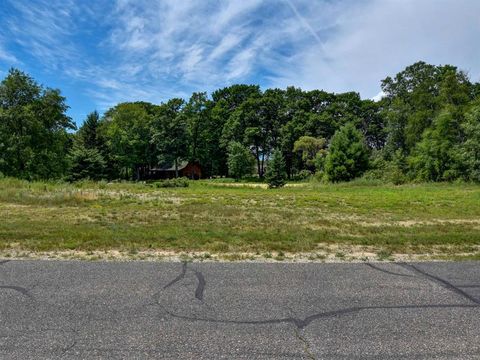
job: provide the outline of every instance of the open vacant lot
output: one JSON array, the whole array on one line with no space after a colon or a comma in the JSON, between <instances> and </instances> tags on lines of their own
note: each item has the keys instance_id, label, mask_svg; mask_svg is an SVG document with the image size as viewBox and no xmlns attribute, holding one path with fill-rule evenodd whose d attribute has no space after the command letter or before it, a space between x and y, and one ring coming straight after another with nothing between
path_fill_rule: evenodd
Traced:
<instances>
[{"instance_id":1,"label":"open vacant lot","mask_svg":"<svg viewBox=\"0 0 480 360\"><path fill-rule=\"evenodd\" d=\"M191 182L188 188L160 188L138 183L106 183L56 184L4 179L0 181L0 249L3 256L26 256L34 252L57 252L66 255L73 251L89 256L99 256L99 251L113 257L116 251L134 257L162 256L168 253L186 254L192 252L208 258L223 254L230 259L258 257L281 260L295 254L302 254L312 260L333 258L340 259L372 257L387 259L398 254L422 256L428 254L438 258L480 258L480 186L465 184L425 184L396 186L355 183L334 185L296 184L285 188L273 190L245 185L236 186L212 181Z\"/></svg>"}]
</instances>

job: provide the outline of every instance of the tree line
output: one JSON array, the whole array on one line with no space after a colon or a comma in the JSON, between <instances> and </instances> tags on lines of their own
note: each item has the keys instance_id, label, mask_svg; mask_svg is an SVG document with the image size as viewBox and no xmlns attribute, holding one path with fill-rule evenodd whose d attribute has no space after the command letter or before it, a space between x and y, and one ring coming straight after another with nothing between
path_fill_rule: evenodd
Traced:
<instances>
[{"instance_id":1,"label":"tree line","mask_svg":"<svg viewBox=\"0 0 480 360\"><path fill-rule=\"evenodd\" d=\"M27 179L65 179L73 181L84 179L146 179L151 169L163 165L178 166L181 161L194 161L200 163L204 176L264 177L268 170L292 179L299 179L314 175L320 179L332 181L347 181L360 176L398 183L409 181L450 181L455 180L480 181L480 84L472 82L466 73L451 65L437 66L418 61L392 77L386 78L380 83L385 96L379 101L362 99L356 91L337 94L320 90L306 91L295 87L262 90L256 85L234 85L214 91L209 97L206 92L193 93L189 99L174 98L160 104L141 102L121 103L109 109L101 116L94 110L78 129L66 113L68 107L59 90L44 87L19 69L11 69L0 85L0 174Z\"/></svg>"}]
</instances>

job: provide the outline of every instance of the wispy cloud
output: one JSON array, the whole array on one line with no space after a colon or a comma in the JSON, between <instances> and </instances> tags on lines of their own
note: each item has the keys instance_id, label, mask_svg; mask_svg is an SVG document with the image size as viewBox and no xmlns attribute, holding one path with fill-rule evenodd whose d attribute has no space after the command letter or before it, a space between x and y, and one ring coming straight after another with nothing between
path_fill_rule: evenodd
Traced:
<instances>
[{"instance_id":1,"label":"wispy cloud","mask_svg":"<svg viewBox=\"0 0 480 360\"><path fill-rule=\"evenodd\" d=\"M365 97L374 97L380 90L380 81L388 75L393 75L405 67L417 61L422 60L435 64L453 64L469 72L475 82L480 80L480 50L475 44L480 33L480 22L477 17L480 12L480 2L468 0L429 0L419 1L370 0L362 2L336 2L331 9L334 21L333 30L325 36L323 50L317 47L303 50L297 58L300 71L294 74L286 72L283 77L273 80L281 86L294 82L305 88L323 88L334 91L357 90Z\"/></svg>"},{"instance_id":2,"label":"wispy cloud","mask_svg":"<svg viewBox=\"0 0 480 360\"><path fill-rule=\"evenodd\" d=\"M372 97L379 93L380 80L389 74L393 74L412 62L422 59L434 63L457 63L477 80L480 75L480 50L476 45L480 29L478 18L480 2L469 0L416 1L374 0L357 1L351 0L240 0L115 0L86 1L64 0L5 0L12 11L0 16L3 26L0 31L0 62L29 62L78 85L78 91L93 99L96 106L102 111L120 101L146 100L158 103L174 96L187 96L193 91L210 91L236 82L257 83L264 87L293 85L308 89L321 88L331 91L358 90L365 97Z\"/></svg>"},{"instance_id":3,"label":"wispy cloud","mask_svg":"<svg viewBox=\"0 0 480 360\"><path fill-rule=\"evenodd\" d=\"M0 60L2 60L7 63L12 65L14 64L18 64L19 62L19 61L13 54L6 50L2 44L0 42Z\"/></svg>"},{"instance_id":4,"label":"wispy cloud","mask_svg":"<svg viewBox=\"0 0 480 360\"><path fill-rule=\"evenodd\" d=\"M299 28L297 19L282 18L258 15L273 9L274 4L259 0L210 2L182 1L135 1L123 0L117 2L109 19L111 27L102 46L103 53L114 54L115 61L102 76L113 77L124 84L126 88L130 88L136 83L138 88L146 87L151 88L157 86L154 92L158 98L165 93L176 94L207 90L237 82L249 81L259 82L249 78L255 76L255 71L266 63L263 59L271 57L281 58L281 54L275 57L275 53L292 34L288 29ZM283 24L280 29L275 26ZM96 83L101 86L105 82Z\"/></svg>"},{"instance_id":5,"label":"wispy cloud","mask_svg":"<svg viewBox=\"0 0 480 360\"><path fill-rule=\"evenodd\" d=\"M310 25L309 21L302 15L300 13L296 7L292 2L291 0L284 0L287 5L291 8L296 17L297 17L304 27L312 36L317 42L319 45L323 47L323 42L322 40L316 32L314 28Z\"/></svg>"},{"instance_id":6,"label":"wispy cloud","mask_svg":"<svg viewBox=\"0 0 480 360\"><path fill-rule=\"evenodd\" d=\"M70 0L60 2L40 0L34 4L30 2L14 1L9 1L10 5L16 10L16 15L9 18L6 22L7 27L15 42L27 50L29 54L33 56L50 68L57 70L61 67L62 62L77 58L76 50L71 38L75 29L74 15L76 7L74 2Z\"/></svg>"}]
</instances>

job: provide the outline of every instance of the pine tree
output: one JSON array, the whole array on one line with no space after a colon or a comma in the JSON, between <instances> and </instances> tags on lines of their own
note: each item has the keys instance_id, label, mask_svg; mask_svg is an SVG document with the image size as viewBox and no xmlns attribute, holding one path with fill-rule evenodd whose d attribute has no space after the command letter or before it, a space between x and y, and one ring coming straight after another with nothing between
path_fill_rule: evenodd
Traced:
<instances>
[{"instance_id":1,"label":"pine tree","mask_svg":"<svg viewBox=\"0 0 480 360\"><path fill-rule=\"evenodd\" d=\"M105 177L105 160L96 148L87 148L81 144L76 144L69 155L70 164L68 180L75 181L83 179L100 180Z\"/></svg>"},{"instance_id":2,"label":"pine tree","mask_svg":"<svg viewBox=\"0 0 480 360\"><path fill-rule=\"evenodd\" d=\"M274 188L283 187L285 184L287 176L285 169L285 161L281 150L275 149L272 154L272 159L269 161L265 177L267 181L270 188Z\"/></svg>"},{"instance_id":3,"label":"pine tree","mask_svg":"<svg viewBox=\"0 0 480 360\"><path fill-rule=\"evenodd\" d=\"M358 131L352 123L348 123L337 131L335 133L332 139L327 157L325 161L325 171L329 180L334 182L343 181L348 181L359 176L367 169L368 163L368 150L365 144L363 135Z\"/></svg>"},{"instance_id":4,"label":"pine tree","mask_svg":"<svg viewBox=\"0 0 480 360\"><path fill-rule=\"evenodd\" d=\"M79 130L79 137L85 147L89 149L96 148L98 149L99 145L98 136L98 130L100 119L98 112L96 111L88 114L87 118Z\"/></svg>"}]
</instances>

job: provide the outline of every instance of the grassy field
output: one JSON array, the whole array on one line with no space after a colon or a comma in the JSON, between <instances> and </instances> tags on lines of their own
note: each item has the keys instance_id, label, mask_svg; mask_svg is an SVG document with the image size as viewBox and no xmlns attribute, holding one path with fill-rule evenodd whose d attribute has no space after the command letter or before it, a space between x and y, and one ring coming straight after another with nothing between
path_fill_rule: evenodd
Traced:
<instances>
[{"instance_id":1,"label":"grassy field","mask_svg":"<svg viewBox=\"0 0 480 360\"><path fill-rule=\"evenodd\" d=\"M149 254L200 252L207 258L215 254L224 254L231 259L256 256L281 259L291 254L308 254L309 259L331 256L339 259L368 254L387 259L396 254L434 254L436 258L480 258L480 186L468 184L426 184L395 186L356 183L329 185L307 183L273 190L245 185L208 181L192 182L188 188L160 189L140 183L101 183L59 184L21 181L13 179L1 179L0 184L0 255L10 256L40 252L60 252L77 251L88 254L118 250L132 255Z\"/></svg>"}]
</instances>

